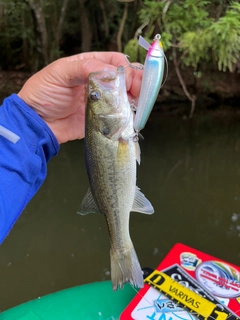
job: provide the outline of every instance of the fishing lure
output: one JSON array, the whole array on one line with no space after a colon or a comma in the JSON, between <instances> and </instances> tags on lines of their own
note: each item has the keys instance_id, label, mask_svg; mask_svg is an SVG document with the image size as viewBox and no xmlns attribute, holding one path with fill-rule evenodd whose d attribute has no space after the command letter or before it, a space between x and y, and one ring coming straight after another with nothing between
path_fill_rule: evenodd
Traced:
<instances>
[{"instance_id":1,"label":"fishing lure","mask_svg":"<svg viewBox=\"0 0 240 320\"><path fill-rule=\"evenodd\" d=\"M144 68L139 100L134 121L134 128L137 133L143 129L148 119L158 95L162 82L163 78L164 70L165 57L162 44L160 41L161 36L158 33L154 38L154 42L150 45L143 37L139 36L139 45L146 49L148 52L145 60L143 70Z\"/></svg>"}]
</instances>

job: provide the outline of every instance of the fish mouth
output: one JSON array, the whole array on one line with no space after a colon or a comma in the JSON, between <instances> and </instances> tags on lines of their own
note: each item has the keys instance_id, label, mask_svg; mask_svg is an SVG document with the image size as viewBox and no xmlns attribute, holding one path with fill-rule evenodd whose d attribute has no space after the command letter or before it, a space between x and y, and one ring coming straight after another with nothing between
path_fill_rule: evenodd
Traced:
<instances>
[{"instance_id":1,"label":"fish mouth","mask_svg":"<svg viewBox=\"0 0 240 320\"><path fill-rule=\"evenodd\" d=\"M118 76L116 70L110 70L106 69L108 70L103 70L96 72L90 73L89 76L89 90L99 89L105 91L116 91L116 87L117 89L119 86Z\"/></svg>"},{"instance_id":2,"label":"fish mouth","mask_svg":"<svg viewBox=\"0 0 240 320\"><path fill-rule=\"evenodd\" d=\"M89 80L95 81L99 81L105 83L109 82L113 82L118 79L119 75L120 77L124 75L125 78L125 70L123 66L119 66L119 67L112 69L114 68L104 68L103 70L90 73L89 76Z\"/></svg>"},{"instance_id":3,"label":"fish mouth","mask_svg":"<svg viewBox=\"0 0 240 320\"><path fill-rule=\"evenodd\" d=\"M89 79L95 81L106 82L110 82L116 80L117 76L117 70L113 70L111 67L111 69L106 68L100 71L94 72L93 72L89 74Z\"/></svg>"},{"instance_id":4,"label":"fish mouth","mask_svg":"<svg viewBox=\"0 0 240 320\"><path fill-rule=\"evenodd\" d=\"M126 76L124 67L120 66L119 67L112 69L114 68L106 68L100 71L90 73L89 76L89 90L99 89L105 91L111 91L116 93L121 96L127 95L126 94Z\"/></svg>"}]
</instances>

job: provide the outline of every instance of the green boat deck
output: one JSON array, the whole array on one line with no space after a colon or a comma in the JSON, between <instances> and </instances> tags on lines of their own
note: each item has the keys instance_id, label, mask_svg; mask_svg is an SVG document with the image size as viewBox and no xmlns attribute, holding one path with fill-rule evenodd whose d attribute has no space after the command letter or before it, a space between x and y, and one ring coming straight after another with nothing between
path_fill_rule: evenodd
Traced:
<instances>
[{"instance_id":1,"label":"green boat deck","mask_svg":"<svg viewBox=\"0 0 240 320\"><path fill-rule=\"evenodd\" d=\"M0 320L67 320L94 319L108 320L119 319L120 315L136 293L130 285L126 284L123 289L114 292L110 281L103 281L74 287L56 292L22 304L1 313L0 314Z\"/></svg>"}]
</instances>

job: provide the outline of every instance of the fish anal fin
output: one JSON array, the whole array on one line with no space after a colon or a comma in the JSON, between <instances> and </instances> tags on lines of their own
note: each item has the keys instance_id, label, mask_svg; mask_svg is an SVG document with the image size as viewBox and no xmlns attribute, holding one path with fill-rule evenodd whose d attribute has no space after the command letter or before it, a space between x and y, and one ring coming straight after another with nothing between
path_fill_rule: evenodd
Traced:
<instances>
[{"instance_id":1,"label":"fish anal fin","mask_svg":"<svg viewBox=\"0 0 240 320\"><path fill-rule=\"evenodd\" d=\"M86 215L90 213L100 213L100 212L96 203L94 199L91 191L90 188L89 188L79 208L77 213L81 215Z\"/></svg>"},{"instance_id":2,"label":"fish anal fin","mask_svg":"<svg viewBox=\"0 0 240 320\"><path fill-rule=\"evenodd\" d=\"M135 196L133 206L131 211L138 212L145 214L152 214L154 213L154 209L151 204L150 202L144 195L136 185L135 194Z\"/></svg>"}]
</instances>

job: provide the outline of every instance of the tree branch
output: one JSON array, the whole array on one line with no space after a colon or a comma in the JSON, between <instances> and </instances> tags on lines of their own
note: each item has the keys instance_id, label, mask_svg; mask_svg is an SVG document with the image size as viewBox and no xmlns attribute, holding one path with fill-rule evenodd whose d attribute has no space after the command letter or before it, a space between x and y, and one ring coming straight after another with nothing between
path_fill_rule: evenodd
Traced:
<instances>
[{"instance_id":1,"label":"tree branch","mask_svg":"<svg viewBox=\"0 0 240 320\"><path fill-rule=\"evenodd\" d=\"M123 15L121 21L119 28L119 30L117 36L117 43L118 51L121 52L122 52L122 45L121 40L125 24L127 18L128 8L128 3L125 3Z\"/></svg>"},{"instance_id":2,"label":"tree branch","mask_svg":"<svg viewBox=\"0 0 240 320\"><path fill-rule=\"evenodd\" d=\"M187 88L183 78L180 71L179 66L179 62L177 61L177 57L176 48L174 47L172 48L173 56L173 61L175 68L176 73L178 77L180 83L184 92L187 97L191 102L191 108L189 116L189 118L192 118L194 113L195 109L196 96L195 95L191 95Z\"/></svg>"},{"instance_id":3,"label":"tree branch","mask_svg":"<svg viewBox=\"0 0 240 320\"><path fill-rule=\"evenodd\" d=\"M104 1L100 0L99 3L102 13L103 19L103 21L105 34L108 38L109 34L109 26L107 18L106 11L104 4Z\"/></svg>"},{"instance_id":4,"label":"tree branch","mask_svg":"<svg viewBox=\"0 0 240 320\"><path fill-rule=\"evenodd\" d=\"M48 36L45 18L44 16L42 4L40 3L38 3L33 0L27 0L28 3L33 12L34 12L35 18L37 22L37 27L39 31L41 38L41 50L43 57L45 66L46 65L47 65L49 61L48 48Z\"/></svg>"},{"instance_id":5,"label":"tree branch","mask_svg":"<svg viewBox=\"0 0 240 320\"><path fill-rule=\"evenodd\" d=\"M59 44L62 32L62 28L66 13L67 5L68 7L69 0L63 0L63 4L62 4L60 16L57 27L58 42L57 43Z\"/></svg>"}]
</instances>

